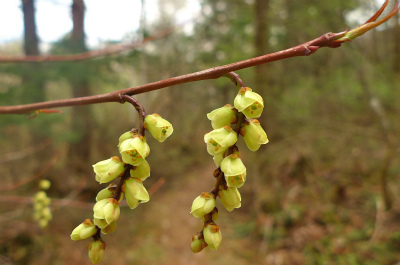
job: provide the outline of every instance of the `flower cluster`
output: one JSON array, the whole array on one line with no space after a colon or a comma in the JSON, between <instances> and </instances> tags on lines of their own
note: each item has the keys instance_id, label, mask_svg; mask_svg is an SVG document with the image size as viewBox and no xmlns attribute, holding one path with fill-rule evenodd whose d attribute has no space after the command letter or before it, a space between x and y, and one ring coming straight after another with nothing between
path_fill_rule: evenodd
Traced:
<instances>
[{"instance_id":1,"label":"flower cluster","mask_svg":"<svg viewBox=\"0 0 400 265\"><path fill-rule=\"evenodd\" d=\"M50 209L50 205L51 201L46 192L44 191L49 189L51 185L50 181L46 180L41 180L39 184L39 188L42 189L36 193L33 198L34 203L33 204L34 211L33 214L33 219L37 222L39 226L43 228L47 226L49 221L52 219L52 214Z\"/></svg>"},{"instance_id":2,"label":"flower cluster","mask_svg":"<svg viewBox=\"0 0 400 265\"><path fill-rule=\"evenodd\" d=\"M246 169L240 157L239 151L236 145L239 135L243 137L248 148L252 151L257 151L262 144L268 143L267 135L256 118L260 117L264 107L264 103L262 97L247 87L242 87L234 100L234 106L228 104L211 112L207 116L211 123L213 130L204 136L204 140L207 146L207 152L214 157L214 162L218 168L214 172L214 177L216 177L216 183L214 189L210 192L204 192L193 201L191 212L194 217L202 219L203 227L202 231L192 237L191 249L195 253L199 252L207 246L214 250L218 248L221 242L222 238L220 229L215 222L218 217L218 210L216 207L216 198L219 197L222 204L229 212L241 207L241 196L238 189L243 186L246 180Z\"/></svg>"},{"instance_id":3,"label":"flower cluster","mask_svg":"<svg viewBox=\"0 0 400 265\"><path fill-rule=\"evenodd\" d=\"M142 182L150 176L150 167L146 159L150 152L150 148L146 141L145 133L140 133L141 130L134 129L123 134L119 139L118 149L121 157L115 156L97 163L93 167L96 181L101 184L110 182L118 178L120 179L118 185L113 183L99 192L96 197L96 203L93 208L93 220L87 219L73 230L71 236L71 240L80 240L93 237L93 241L88 245L89 257L94 264L100 261L103 255L106 244L101 240L101 233L106 234L113 233L116 229L116 222L120 215L120 202L124 197L128 205L131 209L135 209L140 203L145 203L149 201L149 195ZM149 131L156 140L162 142L173 133L173 128L170 123L157 114L144 116L143 128Z\"/></svg>"}]
</instances>

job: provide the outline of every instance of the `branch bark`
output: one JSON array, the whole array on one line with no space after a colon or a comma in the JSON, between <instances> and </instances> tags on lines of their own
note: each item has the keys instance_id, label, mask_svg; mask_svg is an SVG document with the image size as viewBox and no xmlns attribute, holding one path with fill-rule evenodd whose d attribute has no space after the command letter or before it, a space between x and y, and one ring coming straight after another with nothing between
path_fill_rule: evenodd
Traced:
<instances>
[{"instance_id":1,"label":"branch bark","mask_svg":"<svg viewBox=\"0 0 400 265\"><path fill-rule=\"evenodd\" d=\"M110 102L120 102L123 95L134 95L144 93L171 86L197 81L211 79L216 79L230 72L267 63L292 57L310 55L315 52L321 47L329 47L337 37L343 36L344 32L335 34L329 33L311 41L285 50L265 55L230 64L216 67L193 73L179 76L155 82L121 90L109 93L91 96L67 99L21 105L13 106L6 106L0 107L0 114L26 114L35 110L52 108L96 104Z\"/></svg>"}]
</instances>

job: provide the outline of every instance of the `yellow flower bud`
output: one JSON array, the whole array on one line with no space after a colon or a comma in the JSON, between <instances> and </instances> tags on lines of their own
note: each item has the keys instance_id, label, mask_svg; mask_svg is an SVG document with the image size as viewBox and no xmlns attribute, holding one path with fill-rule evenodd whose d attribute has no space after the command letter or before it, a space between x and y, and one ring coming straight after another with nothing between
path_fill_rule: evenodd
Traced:
<instances>
[{"instance_id":1,"label":"yellow flower bud","mask_svg":"<svg viewBox=\"0 0 400 265\"><path fill-rule=\"evenodd\" d=\"M204 239L205 241L212 250L217 250L222 240L222 237L221 232L219 228L214 222L207 223L203 230Z\"/></svg>"},{"instance_id":2,"label":"yellow flower bud","mask_svg":"<svg viewBox=\"0 0 400 265\"><path fill-rule=\"evenodd\" d=\"M224 127L212 131L204 135L204 140L207 145L207 150L210 155L217 155L221 154L227 150L230 146L234 145L237 141L237 136L236 132L234 132L232 128L228 126L224 126Z\"/></svg>"},{"instance_id":3,"label":"yellow flower bud","mask_svg":"<svg viewBox=\"0 0 400 265\"><path fill-rule=\"evenodd\" d=\"M138 178L143 181L145 181L150 175L150 167L147 161L146 160L142 160L144 161L138 166L131 170L130 171L130 176L133 178Z\"/></svg>"},{"instance_id":4,"label":"yellow flower bud","mask_svg":"<svg viewBox=\"0 0 400 265\"><path fill-rule=\"evenodd\" d=\"M228 187L225 191L221 185L220 188L218 192L218 197L219 197L222 204L229 212L233 211L234 208L240 208L241 206L241 196L237 188L232 187Z\"/></svg>"},{"instance_id":5,"label":"yellow flower bud","mask_svg":"<svg viewBox=\"0 0 400 265\"><path fill-rule=\"evenodd\" d=\"M246 168L243 163L241 159L239 158L237 154L233 154L224 158L222 162L221 163L221 169L224 173L225 179L228 187L231 187L238 188L242 187L246 180Z\"/></svg>"},{"instance_id":6,"label":"yellow flower bud","mask_svg":"<svg viewBox=\"0 0 400 265\"><path fill-rule=\"evenodd\" d=\"M145 137L140 136L136 136L133 138L131 138L124 141L119 145L120 154L121 154L123 162L135 166L139 166L149 154L150 153L150 149L146 141Z\"/></svg>"},{"instance_id":7,"label":"yellow flower bud","mask_svg":"<svg viewBox=\"0 0 400 265\"><path fill-rule=\"evenodd\" d=\"M80 240L88 238L96 234L97 233L97 229L94 224L90 219L86 219L86 220L74 229L71 234L71 239L75 241L78 240Z\"/></svg>"},{"instance_id":8,"label":"yellow flower bud","mask_svg":"<svg viewBox=\"0 0 400 265\"><path fill-rule=\"evenodd\" d=\"M89 258L93 264L96 264L102 259L106 245L101 239L89 243L88 248L88 252Z\"/></svg>"},{"instance_id":9,"label":"yellow flower bud","mask_svg":"<svg viewBox=\"0 0 400 265\"><path fill-rule=\"evenodd\" d=\"M120 161L119 157L116 157L116 156L109 159L102 161L99 162L94 165L93 166L94 171L96 174L95 178L100 184L109 182L120 176L124 173L125 169L124 164Z\"/></svg>"},{"instance_id":10,"label":"yellow flower bud","mask_svg":"<svg viewBox=\"0 0 400 265\"><path fill-rule=\"evenodd\" d=\"M143 185L142 181L138 178L128 178L125 182L122 189L124 191L126 200L128 204L128 206L132 209L136 208L139 204L140 203L145 203L149 201L149 195L146 189Z\"/></svg>"},{"instance_id":11,"label":"yellow flower bud","mask_svg":"<svg viewBox=\"0 0 400 265\"><path fill-rule=\"evenodd\" d=\"M215 198L213 194L209 192L204 192L194 200L192 204L191 211L192 215L197 218L200 218L209 213L214 209L216 202Z\"/></svg>"},{"instance_id":12,"label":"yellow flower bud","mask_svg":"<svg viewBox=\"0 0 400 265\"><path fill-rule=\"evenodd\" d=\"M269 142L267 135L261 126L258 120L254 119L252 119L242 127L240 133L243 137L248 148L252 151L256 151L260 148L261 144L265 144Z\"/></svg>"},{"instance_id":13,"label":"yellow flower bud","mask_svg":"<svg viewBox=\"0 0 400 265\"><path fill-rule=\"evenodd\" d=\"M42 179L39 183L39 187L44 190L48 190L50 187L51 186L51 182L50 181L46 179Z\"/></svg>"},{"instance_id":14,"label":"yellow flower bud","mask_svg":"<svg viewBox=\"0 0 400 265\"><path fill-rule=\"evenodd\" d=\"M234 105L237 110L245 115L247 119L257 118L260 117L264 107L264 102L262 98L258 93L252 92L252 89L248 87L245 87L240 89L234 101Z\"/></svg>"},{"instance_id":15,"label":"yellow flower bud","mask_svg":"<svg viewBox=\"0 0 400 265\"><path fill-rule=\"evenodd\" d=\"M164 142L173 132L173 128L171 123L161 117L160 115L156 114L151 114L153 115L148 115L145 117L145 121L144 125L145 129L149 131L155 139L159 141L160 142Z\"/></svg>"},{"instance_id":16,"label":"yellow flower bud","mask_svg":"<svg viewBox=\"0 0 400 265\"><path fill-rule=\"evenodd\" d=\"M193 253L197 253L204 249L206 246L207 248L207 243L205 242L204 237L202 233L197 233L199 234L193 235L191 244L191 248Z\"/></svg>"},{"instance_id":17,"label":"yellow flower bud","mask_svg":"<svg viewBox=\"0 0 400 265\"><path fill-rule=\"evenodd\" d=\"M99 201L95 204L93 209L94 213L94 218L103 219L108 223L106 224L111 224L111 222L116 221L119 217L120 213L120 209L119 204L117 200L113 198L107 198L109 199L104 199Z\"/></svg>"},{"instance_id":18,"label":"yellow flower bud","mask_svg":"<svg viewBox=\"0 0 400 265\"><path fill-rule=\"evenodd\" d=\"M207 114L207 119L211 120L213 129L217 129L221 128L225 126L229 126L237 121L237 111L232 105L228 104L223 107L217 109Z\"/></svg>"}]
</instances>

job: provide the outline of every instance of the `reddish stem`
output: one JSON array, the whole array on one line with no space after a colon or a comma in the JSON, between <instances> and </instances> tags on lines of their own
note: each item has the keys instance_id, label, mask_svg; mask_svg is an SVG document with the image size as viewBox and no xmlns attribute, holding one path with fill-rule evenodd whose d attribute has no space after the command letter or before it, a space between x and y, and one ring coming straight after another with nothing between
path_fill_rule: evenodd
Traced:
<instances>
[{"instance_id":1,"label":"reddish stem","mask_svg":"<svg viewBox=\"0 0 400 265\"><path fill-rule=\"evenodd\" d=\"M226 65L216 67L193 73L179 76L155 82L121 90L109 93L85 97L50 101L23 105L11 106L6 106L0 107L0 114L24 114L30 111L41 109L57 108L61 107L96 104L110 102L120 102L122 95L134 95L148 92L175 85L187 83L201 80L216 79L230 72L262 64L297 56L306 56L311 54L321 47L328 47L332 45L334 40L342 36L345 32L340 33L329 33L313 40L297 46L281 51L241 61Z\"/></svg>"},{"instance_id":2,"label":"reddish stem","mask_svg":"<svg viewBox=\"0 0 400 265\"><path fill-rule=\"evenodd\" d=\"M123 103L126 101L127 101L133 105L137 111L139 115L139 135L144 136L145 136L144 121L144 119L147 115L144 108L143 107L137 100L127 95L122 95L121 97L121 101L119 102Z\"/></svg>"}]
</instances>

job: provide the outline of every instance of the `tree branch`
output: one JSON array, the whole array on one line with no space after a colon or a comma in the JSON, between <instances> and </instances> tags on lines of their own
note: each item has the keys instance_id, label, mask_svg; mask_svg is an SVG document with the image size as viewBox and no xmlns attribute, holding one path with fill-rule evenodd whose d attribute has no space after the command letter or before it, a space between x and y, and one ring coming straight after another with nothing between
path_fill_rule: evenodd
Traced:
<instances>
[{"instance_id":1,"label":"tree branch","mask_svg":"<svg viewBox=\"0 0 400 265\"><path fill-rule=\"evenodd\" d=\"M96 104L110 102L120 102L122 95L134 95L148 92L175 85L187 83L201 80L216 79L230 72L239 70L250 67L288 58L300 56L307 56L316 52L319 48L326 47L335 48L340 47L341 43L350 41L381 24L391 18L400 10L400 5L397 1L392 11L381 20L374 22L390 0L386 0L381 9L375 14L364 24L352 30L338 33L327 33L313 40L288 49L245 60L226 65L216 67L197 72L179 76L155 82L121 90L109 93L85 97L60 100L13 106L6 106L0 107L0 114L24 114L41 109L71 106Z\"/></svg>"},{"instance_id":2,"label":"tree branch","mask_svg":"<svg viewBox=\"0 0 400 265\"><path fill-rule=\"evenodd\" d=\"M138 42L134 42L125 44L118 44L110 46L106 48L77 54L59 55L32 56L0 56L0 63L12 63L35 62L50 62L73 61L81 61L103 56L119 53L125 52L141 46L151 41L163 38L169 35L174 32L177 28L181 27L185 24L181 24L176 26L165 29L153 35L149 36Z\"/></svg>"}]
</instances>

